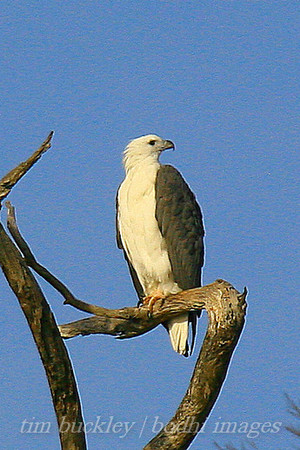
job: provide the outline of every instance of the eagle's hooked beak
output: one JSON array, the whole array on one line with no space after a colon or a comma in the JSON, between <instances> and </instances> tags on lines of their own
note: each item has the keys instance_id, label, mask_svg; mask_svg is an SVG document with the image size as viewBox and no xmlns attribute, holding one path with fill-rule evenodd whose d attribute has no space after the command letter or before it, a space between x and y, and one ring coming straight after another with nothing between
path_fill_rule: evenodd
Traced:
<instances>
[{"instance_id":1,"label":"eagle's hooked beak","mask_svg":"<svg viewBox=\"0 0 300 450\"><path fill-rule=\"evenodd\" d=\"M171 149L175 150L175 144L170 140L165 140L164 143L164 150Z\"/></svg>"}]
</instances>

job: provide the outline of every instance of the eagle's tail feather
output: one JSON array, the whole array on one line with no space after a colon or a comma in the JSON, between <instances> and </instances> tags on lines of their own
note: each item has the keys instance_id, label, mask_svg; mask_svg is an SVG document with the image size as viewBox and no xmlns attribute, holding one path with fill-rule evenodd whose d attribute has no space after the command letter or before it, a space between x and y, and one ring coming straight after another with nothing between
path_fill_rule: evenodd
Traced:
<instances>
[{"instance_id":1,"label":"eagle's tail feather","mask_svg":"<svg viewBox=\"0 0 300 450\"><path fill-rule=\"evenodd\" d=\"M188 345L189 325L188 314L182 314L173 319L168 321L167 325L172 346L174 350L184 356L188 356L188 349L189 349Z\"/></svg>"}]
</instances>

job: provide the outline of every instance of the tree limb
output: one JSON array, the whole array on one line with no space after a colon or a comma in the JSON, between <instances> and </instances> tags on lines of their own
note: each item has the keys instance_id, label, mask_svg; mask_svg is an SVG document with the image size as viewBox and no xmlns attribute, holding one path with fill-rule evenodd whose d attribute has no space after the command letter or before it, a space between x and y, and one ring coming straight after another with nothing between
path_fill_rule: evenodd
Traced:
<instances>
[{"instance_id":1,"label":"tree limb","mask_svg":"<svg viewBox=\"0 0 300 450\"><path fill-rule=\"evenodd\" d=\"M84 432L82 428L83 422L79 398L71 364L66 348L61 338L53 315L40 288L21 255L0 224L0 265L11 288L17 297L31 330L43 363L49 383L60 432L61 445L64 450L74 449L82 450L86 448ZM74 433L71 426L66 431L61 427L63 423L74 424ZM79 433L75 431L82 429Z\"/></svg>"},{"instance_id":2,"label":"tree limb","mask_svg":"<svg viewBox=\"0 0 300 450\"><path fill-rule=\"evenodd\" d=\"M40 158L44 152L46 152L51 146L51 140L55 132L51 131L47 138L42 144L39 149L34 152L25 162L21 162L18 166L13 169L6 175L0 180L0 204L3 199L9 194L11 190L14 186L28 171Z\"/></svg>"},{"instance_id":3,"label":"tree limb","mask_svg":"<svg viewBox=\"0 0 300 450\"><path fill-rule=\"evenodd\" d=\"M208 314L209 320L208 328L201 348L188 389L175 414L166 426L145 446L144 450L164 449L171 450L183 450L188 448L190 444L202 427L216 401L225 378L232 354L236 346L243 327L246 308L245 300L247 293L246 287L241 295L228 282L221 282L222 286L215 286L220 294L207 297L205 304L205 308Z\"/></svg>"}]
</instances>

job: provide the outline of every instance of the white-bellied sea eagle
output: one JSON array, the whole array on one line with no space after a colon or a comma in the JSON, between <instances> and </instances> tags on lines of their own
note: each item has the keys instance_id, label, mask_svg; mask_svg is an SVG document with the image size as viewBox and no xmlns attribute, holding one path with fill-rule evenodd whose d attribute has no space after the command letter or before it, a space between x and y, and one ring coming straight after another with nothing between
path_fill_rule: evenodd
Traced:
<instances>
[{"instance_id":1,"label":"white-bellied sea eagle","mask_svg":"<svg viewBox=\"0 0 300 450\"><path fill-rule=\"evenodd\" d=\"M193 193L179 172L173 166L160 164L159 157L164 150L174 148L173 142L151 134L132 140L125 149L123 160L126 176L119 188L117 196L117 215L116 219L118 248L123 249L125 258L129 266L131 276L140 301L150 302L161 297L184 290L201 286L201 269L203 265L204 251L203 241L204 231L201 211ZM173 348L177 352L185 356L189 354L188 336L189 332L189 322L192 326L192 334L190 351L192 351L196 331L197 313L193 312L180 315L164 324L168 330Z\"/></svg>"}]
</instances>

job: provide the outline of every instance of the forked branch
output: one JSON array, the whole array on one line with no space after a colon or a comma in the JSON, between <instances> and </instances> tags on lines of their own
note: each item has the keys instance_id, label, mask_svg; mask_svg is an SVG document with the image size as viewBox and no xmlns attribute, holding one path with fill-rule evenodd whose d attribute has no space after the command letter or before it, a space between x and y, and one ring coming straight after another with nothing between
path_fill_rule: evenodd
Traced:
<instances>
[{"instance_id":1,"label":"forked branch","mask_svg":"<svg viewBox=\"0 0 300 450\"><path fill-rule=\"evenodd\" d=\"M61 338L70 338L78 335L97 334L109 334L121 339L137 336L147 332L178 314L188 311L206 309L209 321L207 330L188 389L174 416L158 435L145 446L143 450L164 449L182 450L187 448L200 430L209 414L217 398L225 378L231 357L243 328L246 309L246 288L241 295L228 281L218 280L206 286L181 292L156 302L150 317L147 306L125 308L113 310L90 304L77 299L63 283L37 262L29 247L18 230L13 207L7 201L8 211L8 227L23 257L0 225L0 264L10 286L17 296L30 327L41 356L46 371L59 424L64 420L76 425L69 428L80 432L60 433L62 448L82 450L86 448L80 404L72 369L67 352ZM62 294L66 303L94 315L88 318L60 326L60 335L50 308L28 266L32 268ZM13 186L49 146L52 133L33 156L30 162L22 163L0 181L0 201L7 196Z\"/></svg>"},{"instance_id":2,"label":"forked branch","mask_svg":"<svg viewBox=\"0 0 300 450\"><path fill-rule=\"evenodd\" d=\"M232 354L236 346L244 324L247 289L241 295L229 282L222 280L217 280L213 283L204 287L184 291L178 294L168 296L162 301L157 301L154 306L152 317L148 317L146 308L125 308L117 310L110 310L109 316L104 313L100 316L96 316L60 326L61 335L66 339L80 334L84 335L97 333L114 335L120 338L127 338L139 335L178 314L192 310L206 309L209 320L207 331L202 346L188 389L174 416L158 435L147 444L144 450L165 449L171 450L186 449L201 429L216 401L225 378Z\"/></svg>"}]
</instances>

